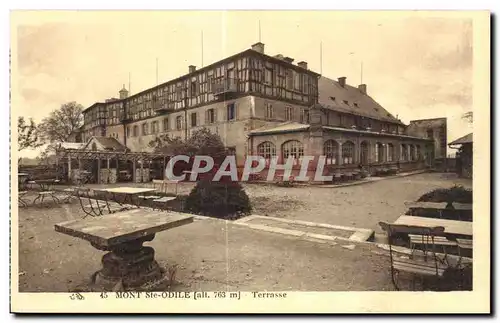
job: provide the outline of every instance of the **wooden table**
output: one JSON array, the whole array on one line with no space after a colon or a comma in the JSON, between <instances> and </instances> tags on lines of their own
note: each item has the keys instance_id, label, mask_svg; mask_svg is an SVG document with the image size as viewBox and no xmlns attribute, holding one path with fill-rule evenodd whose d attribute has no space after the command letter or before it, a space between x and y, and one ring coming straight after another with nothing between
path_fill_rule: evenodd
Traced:
<instances>
[{"instance_id":1,"label":"wooden table","mask_svg":"<svg viewBox=\"0 0 500 323\"><path fill-rule=\"evenodd\" d=\"M135 209L88 220L74 220L61 223L55 225L55 231L88 241L96 249L109 252L102 257L102 268L93 275L93 281L96 286L108 291L113 289L120 281L126 290L140 290L157 285L163 280L163 272L154 258L154 249L150 247L144 247L143 243L154 239L156 233L191 223L193 222L193 216L180 213L168 213L142 209Z\"/></svg>"},{"instance_id":2,"label":"wooden table","mask_svg":"<svg viewBox=\"0 0 500 323\"><path fill-rule=\"evenodd\" d=\"M128 198L129 202L134 205L134 196L150 192L156 191L156 188L130 187L117 187L113 188L95 189L95 191L105 192L109 193L113 195L113 200L122 205L126 203ZM123 199L118 198L119 195L123 195Z\"/></svg>"},{"instance_id":3,"label":"wooden table","mask_svg":"<svg viewBox=\"0 0 500 323\"><path fill-rule=\"evenodd\" d=\"M409 216L403 215L398 218L394 223L394 224L414 226L420 226L433 227L440 226L445 228L445 233L448 234L461 237L467 237L471 238L473 235L473 229L472 222L440 219L423 217L413 216Z\"/></svg>"}]
</instances>

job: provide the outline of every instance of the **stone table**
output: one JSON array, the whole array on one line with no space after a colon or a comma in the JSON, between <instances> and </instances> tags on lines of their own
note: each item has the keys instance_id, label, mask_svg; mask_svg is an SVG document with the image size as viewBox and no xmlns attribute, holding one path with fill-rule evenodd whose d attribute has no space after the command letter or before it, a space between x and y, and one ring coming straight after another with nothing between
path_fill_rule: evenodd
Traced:
<instances>
[{"instance_id":1,"label":"stone table","mask_svg":"<svg viewBox=\"0 0 500 323\"><path fill-rule=\"evenodd\" d=\"M170 212L163 212L146 209L134 209L87 220L74 220L61 223L55 225L55 231L86 240L96 249L109 252L102 257L102 269L95 273L93 279L95 286L102 290L113 290L120 282L125 290L139 290L146 289L162 282L164 275L162 270L154 258L154 249L150 247L144 247L143 243L154 239L156 233L191 223L193 222L193 215Z\"/></svg>"}]
</instances>

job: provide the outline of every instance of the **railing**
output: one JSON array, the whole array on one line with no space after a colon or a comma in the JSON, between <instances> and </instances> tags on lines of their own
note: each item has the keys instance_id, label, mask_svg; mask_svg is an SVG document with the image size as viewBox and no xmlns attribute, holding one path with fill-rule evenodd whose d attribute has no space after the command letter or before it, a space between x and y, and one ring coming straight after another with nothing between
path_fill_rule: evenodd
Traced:
<instances>
[{"instance_id":1,"label":"railing","mask_svg":"<svg viewBox=\"0 0 500 323\"><path fill-rule=\"evenodd\" d=\"M229 93L235 93L239 91L238 87L239 83L239 80L232 78L224 78L216 80L212 84L212 91L214 95L219 95Z\"/></svg>"},{"instance_id":2,"label":"railing","mask_svg":"<svg viewBox=\"0 0 500 323\"><path fill-rule=\"evenodd\" d=\"M158 103L155 107L155 111L160 112L170 112L174 110L175 110L175 103L171 102L169 102L162 104Z\"/></svg>"}]
</instances>

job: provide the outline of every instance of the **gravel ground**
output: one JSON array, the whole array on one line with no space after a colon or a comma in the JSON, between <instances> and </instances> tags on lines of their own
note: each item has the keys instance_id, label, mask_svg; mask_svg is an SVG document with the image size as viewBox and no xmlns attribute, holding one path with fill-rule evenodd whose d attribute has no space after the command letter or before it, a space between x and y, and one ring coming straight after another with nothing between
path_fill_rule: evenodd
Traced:
<instances>
[{"instance_id":1,"label":"gravel ground","mask_svg":"<svg viewBox=\"0 0 500 323\"><path fill-rule=\"evenodd\" d=\"M374 246L357 246L352 250L343 248L344 242L334 245L318 243L289 236L259 231L214 219L206 219L158 234L153 242L146 244L155 248L156 259L163 266L178 265L177 284L171 288L175 291L265 291L343 291L392 290L388 267L388 257L381 257ZM78 219L81 215L78 204L41 208L21 208L19 215L19 288L21 292L65 292L77 289L88 283L90 277L100 266L101 257L104 253L95 249L86 241L55 232L54 224L71 219Z\"/></svg>"},{"instance_id":2,"label":"gravel ground","mask_svg":"<svg viewBox=\"0 0 500 323\"><path fill-rule=\"evenodd\" d=\"M406 212L405 202L416 201L421 195L437 188L447 188L457 184L468 188L472 187L472 181L456 178L453 174L426 173L410 176L383 180L375 182L352 186L332 188L325 188L312 186L287 188L272 186L263 186L255 184L246 185L246 190L250 197L254 208L254 214L300 220L344 226L371 229L378 233L382 232L378 225L379 221L394 221Z\"/></svg>"}]
</instances>

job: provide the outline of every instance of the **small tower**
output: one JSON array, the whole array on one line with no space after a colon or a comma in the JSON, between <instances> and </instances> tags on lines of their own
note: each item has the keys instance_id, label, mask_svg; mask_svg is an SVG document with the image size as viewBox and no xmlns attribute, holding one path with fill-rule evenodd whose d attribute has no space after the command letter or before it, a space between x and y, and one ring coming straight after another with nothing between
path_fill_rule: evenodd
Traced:
<instances>
[{"instance_id":1,"label":"small tower","mask_svg":"<svg viewBox=\"0 0 500 323\"><path fill-rule=\"evenodd\" d=\"M124 99L128 97L128 93L129 93L127 89L126 89L124 85L123 84L123 88L119 91L119 97L120 99Z\"/></svg>"}]
</instances>

